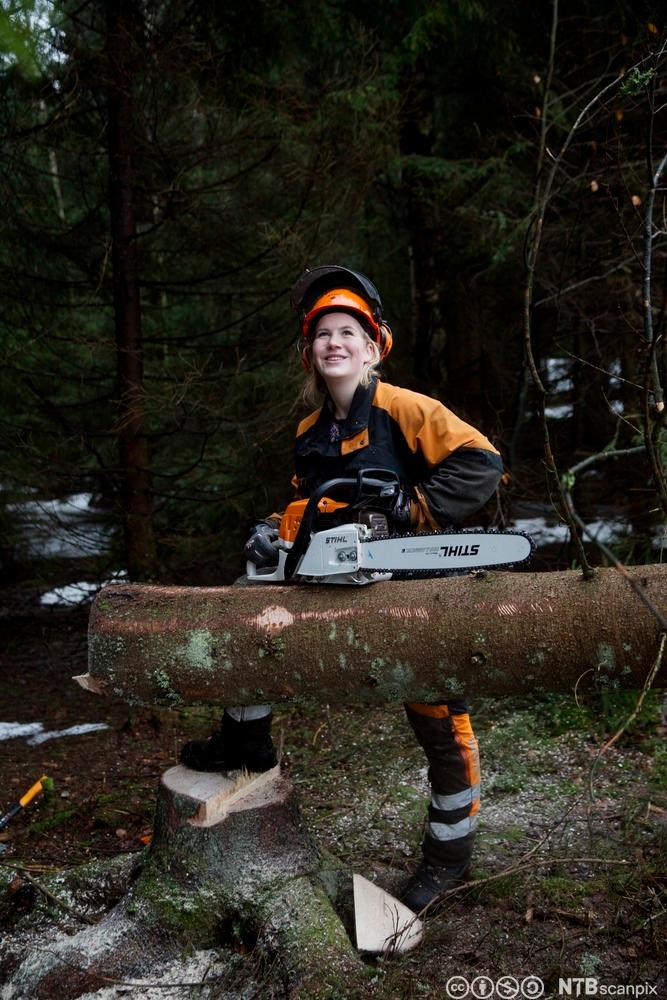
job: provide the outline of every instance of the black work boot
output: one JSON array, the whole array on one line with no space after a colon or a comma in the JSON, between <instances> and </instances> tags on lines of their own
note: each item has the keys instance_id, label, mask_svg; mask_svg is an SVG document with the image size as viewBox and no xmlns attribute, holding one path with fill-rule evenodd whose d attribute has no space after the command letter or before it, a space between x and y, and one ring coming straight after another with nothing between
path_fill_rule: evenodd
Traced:
<instances>
[{"instance_id":1,"label":"black work boot","mask_svg":"<svg viewBox=\"0 0 667 1000\"><path fill-rule=\"evenodd\" d=\"M265 772L277 765L277 759L270 733L272 718L272 713L256 719L238 721L225 711L222 718L220 729L207 739L187 742L183 747L180 754L180 762L193 770L209 772L222 772L243 769L257 773Z\"/></svg>"},{"instance_id":2,"label":"black work boot","mask_svg":"<svg viewBox=\"0 0 667 1000\"><path fill-rule=\"evenodd\" d=\"M401 901L414 912L419 912L439 895L464 883L469 873L469 867L464 869L443 867L430 864L423 860L418 868L409 881L404 892L401 897Z\"/></svg>"}]
</instances>

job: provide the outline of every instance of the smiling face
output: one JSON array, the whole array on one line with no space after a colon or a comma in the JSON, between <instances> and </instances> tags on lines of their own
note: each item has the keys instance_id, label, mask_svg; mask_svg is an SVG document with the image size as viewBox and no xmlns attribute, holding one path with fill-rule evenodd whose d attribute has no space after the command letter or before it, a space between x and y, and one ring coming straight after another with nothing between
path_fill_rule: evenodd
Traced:
<instances>
[{"instance_id":1,"label":"smiling face","mask_svg":"<svg viewBox=\"0 0 667 1000\"><path fill-rule=\"evenodd\" d=\"M373 345L363 328L354 316L340 312L326 313L317 322L312 341L312 358L314 366L327 383L347 381L359 384L365 365L371 363L374 359Z\"/></svg>"}]
</instances>

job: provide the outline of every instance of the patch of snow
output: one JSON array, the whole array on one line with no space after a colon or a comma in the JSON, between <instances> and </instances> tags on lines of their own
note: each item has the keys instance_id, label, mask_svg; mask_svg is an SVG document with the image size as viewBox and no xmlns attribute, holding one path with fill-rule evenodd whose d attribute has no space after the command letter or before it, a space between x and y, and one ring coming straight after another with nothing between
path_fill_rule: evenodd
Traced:
<instances>
[{"instance_id":1,"label":"patch of snow","mask_svg":"<svg viewBox=\"0 0 667 1000\"><path fill-rule=\"evenodd\" d=\"M76 605L84 602L94 595L104 586L110 583L128 578L125 570L112 573L110 577L102 581L91 582L87 581L82 581L55 588L40 596L40 605Z\"/></svg>"},{"instance_id":2,"label":"patch of snow","mask_svg":"<svg viewBox=\"0 0 667 1000\"><path fill-rule=\"evenodd\" d=\"M100 588L101 584L83 581L56 588L40 596L40 604L45 605L52 605L57 604L64 605L68 605L81 603Z\"/></svg>"},{"instance_id":3,"label":"patch of snow","mask_svg":"<svg viewBox=\"0 0 667 1000\"><path fill-rule=\"evenodd\" d=\"M617 415L622 415L624 412L624 403L620 400L611 400L609 404L611 411Z\"/></svg>"},{"instance_id":4,"label":"patch of snow","mask_svg":"<svg viewBox=\"0 0 667 1000\"><path fill-rule=\"evenodd\" d=\"M572 359L557 357L544 359L546 372L545 376L546 388L550 394L562 397L567 394L572 392L574 388L574 383L571 375L573 366ZM558 420L571 418L573 414L573 406L571 402L565 403L554 403L545 407L545 415L547 419Z\"/></svg>"},{"instance_id":5,"label":"patch of snow","mask_svg":"<svg viewBox=\"0 0 667 1000\"><path fill-rule=\"evenodd\" d=\"M667 526L662 526L657 529L652 540L652 548L659 550L661 553L667 549Z\"/></svg>"},{"instance_id":6,"label":"patch of snow","mask_svg":"<svg viewBox=\"0 0 667 1000\"><path fill-rule=\"evenodd\" d=\"M0 741L23 737L29 746L36 746L55 738L71 735L78 735L108 729L108 725L104 723L78 724L62 730L50 731L45 731L42 723L32 723L28 724L0 722Z\"/></svg>"},{"instance_id":7,"label":"patch of snow","mask_svg":"<svg viewBox=\"0 0 667 1000\"><path fill-rule=\"evenodd\" d=\"M4 1000L17 1000L34 995L33 984L53 971L63 976L63 963L66 969L72 960L72 936L61 932L55 932L49 936L47 950L42 939L38 939L32 947L27 943L25 947L26 956L22 963L14 973L9 983L5 984L0 996ZM118 919L113 910L110 917L94 927L87 927L77 935L76 942L91 963L99 956L111 955L115 949L123 946L123 937L127 937L129 925Z\"/></svg>"},{"instance_id":8,"label":"patch of snow","mask_svg":"<svg viewBox=\"0 0 667 1000\"><path fill-rule=\"evenodd\" d=\"M27 744L31 746L36 746L55 738L64 736L77 735L108 729L108 725L104 723L96 723L94 724L78 724L62 730L50 731L35 734L26 740Z\"/></svg>"},{"instance_id":9,"label":"patch of snow","mask_svg":"<svg viewBox=\"0 0 667 1000\"><path fill-rule=\"evenodd\" d=\"M162 1000L166 997L190 998L205 990L207 995L231 999L246 995L257 996L251 970L241 986L243 991L238 993L236 988L228 992L224 987L225 981L233 977L234 962L221 950L199 950L181 960L175 960L158 969L148 969L144 980L138 977L131 977L125 984L102 987L96 991L82 994L79 1000L116 1000L124 995L136 1000Z\"/></svg>"},{"instance_id":10,"label":"patch of snow","mask_svg":"<svg viewBox=\"0 0 667 1000\"><path fill-rule=\"evenodd\" d=\"M108 550L113 531L112 527L101 520L105 515L93 507L93 495L89 493L78 493L67 497L48 500L26 500L6 505L8 510L15 512L21 530L23 557L82 557L102 554Z\"/></svg>"},{"instance_id":11,"label":"patch of snow","mask_svg":"<svg viewBox=\"0 0 667 1000\"><path fill-rule=\"evenodd\" d=\"M517 519L511 523L510 527L518 531L524 532L532 537L537 546L565 542L569 539L569 530L567 526L561 523L549 524L544 516Z\"/></svg>"},{"instance_id":12,"label":"patch of snow","mask_svg":"<svg viewBox=\"0 0 667 1000\"><path fill-rule=\"evenodd\" d=\"M528 518L518 518L510 523L511 528L525 533L531 536L538 547L549 544L567 542L569 535L569 528L563 523L551 523L543 516ZM628 523L620 519L595 520L586 525L587 537L605 544L609 544L626 537L632 530ZM659 547L661 543L667 544L667 536L661 535L656 537L655 545Z\"/></svg>"},{"instance_id":13,"label":"patch of snow","mask_svg":"<svg viewBox=\"0 0 667 1000\"><path fill-rule=\"evenodd\" d=\"M32 723L28 724L0 722L0 742L11 739L28 736L31 736L44 730L42 723Z\"/></svg>"},{"instance_id":14,"label":"patch of snow","mask_svg":"<svg viewBox=\"0 0 667 1000\"><path fill-rule=\"evenodd\" d=\"M560 358L545 358L546 376L550 391L555 392L569 392L575 387L571 376L572 366L572 360L568 358Z\"/></svg>"},{"instance_id":15,"label":"patch of snow","mask_svg":"<svg viewBox=\"0 0 667 1000\"><path fill-rule=\"evenodd\" d=\"M631 529L627 523L618 519L610 519L608 520L596 520L586 525L587 536L605 544L608 544L625 537L630 533Z\"/></svg>"},{"instance_id":16,"label":"patch of snow","mask_svg":"<svg viewBox=\"0 0 667 1000\"><path fill-rule=\"evenodd\" d=\"M572 404L565 404L561 405L545 406L545 416L549 419L567 419L573 417L573 408Z\"/></svg>"}]
</instances>

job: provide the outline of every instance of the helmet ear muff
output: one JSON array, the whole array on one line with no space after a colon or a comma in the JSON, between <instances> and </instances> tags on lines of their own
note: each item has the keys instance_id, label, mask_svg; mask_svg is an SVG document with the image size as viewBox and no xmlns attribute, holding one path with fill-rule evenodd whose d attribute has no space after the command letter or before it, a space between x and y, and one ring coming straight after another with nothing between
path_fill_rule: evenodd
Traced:
<instances>
[{"instance_id":1,"label":"helmet ear muff","mask_svg":"<svg viewBox=\"0 0 667 1000\"><path fill-rule=\"evenodd\" d=\"M385 321L381 321L379 325L379 339L378 346L380 350L380 357L382 361L390 352L393 344L393 337L391 329Z\"/></svg>"}]
</instances>

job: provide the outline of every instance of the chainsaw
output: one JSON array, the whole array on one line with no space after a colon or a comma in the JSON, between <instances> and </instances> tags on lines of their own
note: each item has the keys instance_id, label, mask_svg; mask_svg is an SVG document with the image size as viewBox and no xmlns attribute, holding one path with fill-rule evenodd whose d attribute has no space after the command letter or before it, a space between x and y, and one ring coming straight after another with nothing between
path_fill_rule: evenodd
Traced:
<instances>
[{"instance_id":1,"label":"chainsaw","mask_svg":"<svg viewBox=\"0 0 667 1000\"><path fill-rule=\"evenodd\" d=\"M355 478L337 478L323 483L308 499L291 502L283 516L276 542L277 564L266 568L247 562L248 583L286 582L291 581L348 585L364 585L396 578L441 577L475 569L512 566L529 558L534 548L532 538L520 532L505 532L467 529L429 533L390 535L389 518L401 488L397 475L388 469L360 470ZM334 499L344 493L346 500Z\"/></svg>"}]
</instances>

